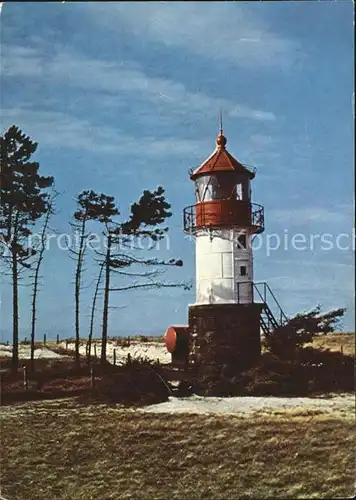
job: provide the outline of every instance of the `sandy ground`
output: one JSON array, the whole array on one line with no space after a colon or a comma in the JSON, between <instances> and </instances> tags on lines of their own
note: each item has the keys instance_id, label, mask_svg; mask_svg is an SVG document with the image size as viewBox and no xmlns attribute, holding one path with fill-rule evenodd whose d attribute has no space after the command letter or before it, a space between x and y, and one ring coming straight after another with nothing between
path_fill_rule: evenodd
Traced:
<instances>
[{"instance_id":1,"label":"sandy ground","mask_svg":"<svg viewBox=\"0 0 356 500\"><path fill-rule=\"evenodd\" d=\"M69 412L75 412L79 410L89 416L94 415L99 406L109 411L142 412L156 413L161 415L178 413L183 414L228 415L235 416L242 418L259 417L278 415L298 415L312 418L316 415L332 416L338 418L355 419L355 398L353 394L334 394L327 397L310 398L306 397L291 398L283 397L242 397L222 398L193 396L189 398L172 398L167 402L149 406L140 409L124 407L120 405L80 405L73 399L62 399L47 401L31 401L2 407L0 418L8 418L15 414L34 412L47 414L52 409L56 410L58 416L67 416Z\"/></svg>"},{"instance_id":2,"label":"sandy ground","mask_svg":"<svg viewBox=\"0 0 356 500\"><path fill-rule=\"evenodd\" d=\"M271 411L300 410L308 410L317 411L321 413L338 413L353 416L355 407L355 396L352 394L344 394L340 395L331 395L327 397L317 397L313 398L307 397L256 397L250 396L226 398L193 396L188 398L171 398L166 402L145 407L143 411L153 413L187 413L210 414L230 414L246 416L258 413L267 413Z\"/></svg>"},{"instance_id":3,"label":"sandy ground","mask_svg":"<svg viewBox=\"0 0 356 500\"><path fill-rule=\"evenodd\" d=\"M45 358L58 358L62 356L60 354L56 353L49 349L44 347L45 348L41 348L35 349L34 354L34 359ZM31 349L29 345L19 345L19 359L31 359ZM12 345L0 345L0 357L12 357Z\"/></svg>"},{"instance_id":4,"label":"sandy ground","mask_svg":"<svg viewBox=\"0 0 356 500\"><path fill-rule=\"evenodd\" d=\"M166 349L165 344L156 342L146 342L132 341L128 347L118 346L112 342L108 342L107 347L107 358L109 362L113 363L114 354L114 350L116 350L116 364L123 364L127 359L128 353L134 359L139 357L146 358L155 361L159 360L160 364L171 363L171 354ZM84 343L80 345L79 350L81 355L86 355L86 344ZM96 353L99 358L101 354L101 343L96 343ZM68 343L68 349L73 350L76 348L74 343ZM64 349L66 346L65 342L62 342L58 345ZM94 354L94 347L92 347L92 354Z\"/></svg>"},{"instance_id":5,"label":"sandy ground","mask_svg":"<svg viewBox=\"0 0 356 500\"><path fill-rule=\"evenodd\" d=\"M163 364L171 362L171 356L167 351L163 343L147 342L132 341L128 347L118 346L112 342L108 342L107 347L107 358L109 362L113 363L114 357L114 350L116 350L116 364L123 364L127 359L129 353L132 359L139 358L147 358L154 361L158 361ZM61 355L52 351L50 348L43 347L35 350L35 358L56 358L61 357ZM19 359L30 359L30 345L19 345ZM12 346L10 345L0 344L0 357L12 357ZM79 350L81 355L86 356L86 344L82 343ZM101 354L101 344L96 342L96 351L98 358ZM75 350L75 343L68 343L68 350ZM66 342L61 342L57 346L66 349ZM92 348L92 354L94 354L94 345Z\"/></svg>"},{"instance_id":6,"label":"sandy ground","mask_svg":"<svg viewBox=\"0 0 356 500\"><path fill-rule=\"evenodd\" d=\"M245 416L290 410L309 410L320 413L336 413L353 416L355 409L355 396L351 394L340 394L324 397L254 397L250 396L226 398L193 396L188 398L178 398L172 397L166 402L146 407L142 411L154 413L187 413L210 414L229 414ZM109 342L107 348L107 359L113 363L114 349L116 350L116 364L124 363L129 353L132 359L142 357L154 360L159 360L161 364L171 362L171 356L166 350L165 345L160 343L132 341L130 346L125 347ZM62 356L44 347L35 350L35 358L56 358ZM30 346L19 345L19 359L30 359ZM13 346L0 344L0 356L11 357ZM85 356L86 346L84 342L80 347L80 353ZM97 357L100 357L101 349L100 342L96 346ZM75 344L71 342L68 346L68 350L74 350ZM66 343L62 342L58 345L65 349Z\"/></svg>"}]
</instances>

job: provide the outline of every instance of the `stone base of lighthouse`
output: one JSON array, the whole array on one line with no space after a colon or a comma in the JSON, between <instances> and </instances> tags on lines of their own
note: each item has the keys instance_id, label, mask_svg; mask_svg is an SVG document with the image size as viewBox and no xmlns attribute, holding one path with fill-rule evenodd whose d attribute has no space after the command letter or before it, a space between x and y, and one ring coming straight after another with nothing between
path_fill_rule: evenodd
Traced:
<instances>
[{"instance_id":1,"label":"stone base of lighthouse","mask_svg":"<svg viewBox=\"0 0 356 500\"><path fill-rule=\"evenodd\" d=\"M189 307L189 325L190 341L189 358L197 367L201 367L205 370L214 365L217 369L223 368L232 373L245 369L254 364L261 354L260 325L261 304L249 303L251 304L219 304L193 305Z\"/></svg>"}]
</instances>

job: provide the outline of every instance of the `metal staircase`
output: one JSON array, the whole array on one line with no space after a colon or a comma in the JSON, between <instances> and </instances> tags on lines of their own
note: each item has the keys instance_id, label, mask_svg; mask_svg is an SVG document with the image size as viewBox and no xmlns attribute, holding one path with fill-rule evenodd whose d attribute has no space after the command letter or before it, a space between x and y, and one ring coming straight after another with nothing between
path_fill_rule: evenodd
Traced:
<instances>
[{"instance_id":1,"label":"metal staircase","mask_svg":"<svg viewBox=\"0 0 356 500\"><path fill-rule=\"evenodd\" d=\"M252 282L243 282L238 283L238 290L240 285L249 283L251 287L252 293L255 291L262 304L262 307L260 319L260 325L264 335L267 337L272 331L279 327L284 325L288 321L288 317L285 314L277 299L273 293L269 285L265 282L260 282L256 283L251 281Z\"/></svg>"},{"instance_id":2,"label":"metal staircase","mask_svg":"<svg viewBox=\"0 0 356 500\"><path fill-rule=\"evenodd\" d=\"M275 329L279 327L278 323L273 314L267 304L264 304L263 308L261 312L260 321L261 328L265 336L267 336Z\"/></svg>"}]
</instances>

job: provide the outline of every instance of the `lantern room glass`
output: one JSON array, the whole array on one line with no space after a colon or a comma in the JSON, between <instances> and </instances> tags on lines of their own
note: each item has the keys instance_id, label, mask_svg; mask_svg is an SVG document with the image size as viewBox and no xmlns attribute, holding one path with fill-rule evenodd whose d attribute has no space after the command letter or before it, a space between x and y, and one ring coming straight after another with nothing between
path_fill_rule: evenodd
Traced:
<instances>
[{"instance_id":1,"label":"lantern room glass","mask_svg":"<svg viewBox=\"0 0 356 500\"><path fill-rule=\"evenodd\" d=\"M221 172L223 173L205 175L198 177L195 182L196 186L196 198L197 202L206 201L210 201L228 199L234 199L246 201L250 200L250 183L248 178L238 179L237 181L236 176L232 178L231 173Z\"/></svg>"}]
</instances>

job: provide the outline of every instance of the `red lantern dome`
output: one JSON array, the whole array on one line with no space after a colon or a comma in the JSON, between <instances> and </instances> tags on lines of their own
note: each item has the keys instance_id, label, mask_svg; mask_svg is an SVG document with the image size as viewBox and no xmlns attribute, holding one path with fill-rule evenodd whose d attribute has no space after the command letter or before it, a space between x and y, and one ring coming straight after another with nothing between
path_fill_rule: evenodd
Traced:
<instances>
[{"instance_id":1,"label":"red lantern dome","mask_svg":"<svg viewBox=\"0 0 356 500\"><path fill-rule=\"evenodd\" d=\"M196 204L184 209L184 227L187 232L195 232L207 227L234 228L248 228L251 233L261 233L264 228L263 207L251 202L251 181L255 176L255 170L251 170L234 158L226 149L227 140L223 133L220 117L220 130L216 140L216 147L213 153L195 170L191 173L190 178L195 182Z\"/></svg>"},{"instance_id":2,"label":"red lantern dome","mask_svg":"<svg viewBox=\"0 0 356 500\"><path fill-rule=\"evenodd\" d=\"M191 179L194 180L199 176L205 174L213 174L217 172L231 172L245 176L250 179L255 178L255 171L250 170L231 155L226 149L227 140L221 128L216 140L216 148L210 157L202 163L200 167L193 171L191 175Z\"/></svg>"}]
</instances>

